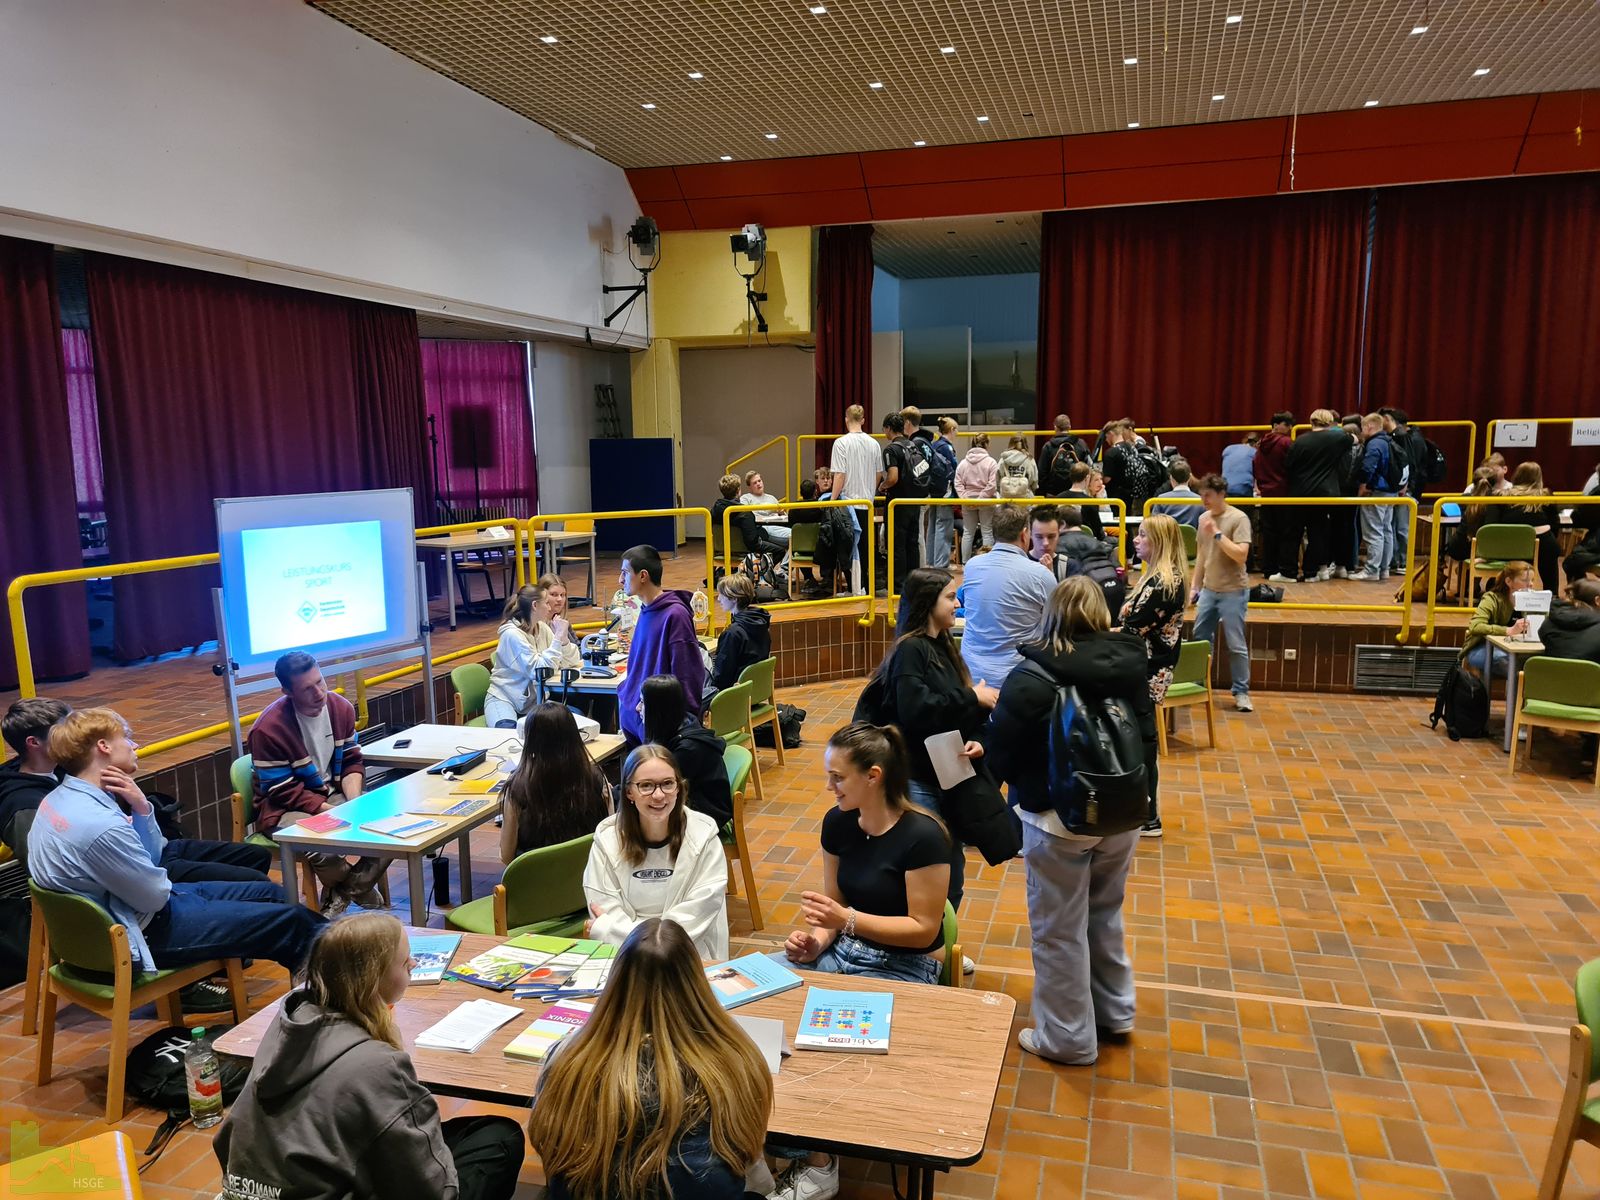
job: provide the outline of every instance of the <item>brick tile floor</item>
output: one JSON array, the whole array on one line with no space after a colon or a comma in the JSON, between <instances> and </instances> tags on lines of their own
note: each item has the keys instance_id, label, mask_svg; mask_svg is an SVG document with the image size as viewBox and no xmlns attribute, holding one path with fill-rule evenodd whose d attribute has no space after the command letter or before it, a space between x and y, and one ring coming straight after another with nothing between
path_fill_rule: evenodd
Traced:
<instances>
[{"instance_id":1,"label":"brick tile floor","mask_svg":"<svg viewBox=\"0 0 1600 1200\"><path fill-rule=\"evenodd\" d=\"M1009 1051L983 1160L939 1179L940 1195L986 1200L1026 1197L1148 1197L1219 1200L1265 1197L1511 1199L1533 1197L1562 1085L1574 970L1597 952L1593 865L1600 857L1600 796L1576 771L1576 740L1540 735L1532 767L1510 776L1497 743L1451 743L1426 728L1424 701L1260 694L1254 716L1219 713L1219 748L1195 749L1186 717L1163 768L1165 839L1141 843L1130 882L1126 914L1140 993L1133 1044L1107 1050L1093 1068L1064 1068ZM860 680L793 689L784 697L809 709L805 744L782 769L766 766L767 798L749 816L766 928L752 935L743 901L729 901L735 949L775 946L798 916L797 892L819 879L817 825L828 801L820 785L820 743L850 713ZM0 1129L35 1120L47 1145L96 1131L104 1093L104 1022L73 1008L61 1018L56 1082L33 1086L33 1042L17 1035L21 988L0 994ZM1014 995L1025 1026L1032 981L1021 862L990 868L973 855L960 932L979 969L969 985ZM206 1135L187 1129L146 1173L146 1194L160 1200L210 1200L219 1182ZM1600 1152L1578 1146L1565 1196L1593 1197L1600 1188ZM887 1173L847 1163L845 1197L889 1197ZM493 885L494 829L477 834L478 889ZM262 965L249 978L256 1004L283 990L281 973ZM122 1123L142 1150L159 1118L137 1108ZM395 871L393 904L403 913L405 878ZM532 1159L523 1175L533 1196L540 1176ZM158 1027L148 1011L136 1034Z\"/></svg>"}]
</instances>

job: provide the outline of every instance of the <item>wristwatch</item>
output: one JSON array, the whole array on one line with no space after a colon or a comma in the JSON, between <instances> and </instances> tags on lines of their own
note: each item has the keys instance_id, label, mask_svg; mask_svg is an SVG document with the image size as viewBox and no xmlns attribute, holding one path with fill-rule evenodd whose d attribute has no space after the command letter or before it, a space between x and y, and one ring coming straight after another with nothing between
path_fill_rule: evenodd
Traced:
<instances>
[{"instance_id":1,"label":"wristwatch","mask_svg":"<svg viewBox=\"0 0 1600 1200\"><path fill-rule=\"evenodd\" d=\"M1219 531L1219 532L1214 533L1214 541L1220 541L1224 535Z\"/></svg>"}]
</instances>

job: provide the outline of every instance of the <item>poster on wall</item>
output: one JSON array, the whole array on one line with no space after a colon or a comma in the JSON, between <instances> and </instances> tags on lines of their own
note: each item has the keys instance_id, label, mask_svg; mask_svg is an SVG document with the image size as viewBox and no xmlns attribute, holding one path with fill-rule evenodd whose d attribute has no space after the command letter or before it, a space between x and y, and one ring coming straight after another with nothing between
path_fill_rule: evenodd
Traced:
<instances>
[{"instance_id":1,"label":"poster on wall","mask_svg":"<svg viewBox=\"0 0 1600 1200\"><path fill-rule=\"evenodd\" d=\"M1524 449L1534 447L1537 443L1538 424L1534 421L1501 420L1495 424L1494 449L1508 448L1515 449Z\"/></svg>"},{"instance_id":2,"label":"poster on wall","mask_svg":"<svg viewBox=\"0 0 1600 1200\"><path fill-rule=\"evenodd\" d=\"M1600 445L1600 418L1586 418L1573 420L1571 435L1571 445L1575 446Z\"/></svg>"}]
</instances>

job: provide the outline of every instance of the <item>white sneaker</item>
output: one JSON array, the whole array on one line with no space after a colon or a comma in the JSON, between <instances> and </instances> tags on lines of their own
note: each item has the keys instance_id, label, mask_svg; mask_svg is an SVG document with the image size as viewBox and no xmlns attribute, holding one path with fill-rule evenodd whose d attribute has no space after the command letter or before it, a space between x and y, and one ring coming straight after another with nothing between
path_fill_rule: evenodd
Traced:
<instances>
[{"instance_id":1,"label":"white sneaker","mask_svg":"<svg viewBox=\"0 0 1600 1200\"><path fill-rule=\"evenodd\" d=\"M1248 693L1235 695L1234 700L1235 711L1247 713L1253 712L1253 704Z\"/></svg>"},{"instance_id":2,"label":"white sneaker","mask_svg":"<svg viewBox=\"0 0 1600 1200\"><path fill-rule=\"evenodd\" d=\"M1285 575L1280 572L1267 576L1268 581L1274 583L1293 583L1298 582L1296 578Z\"/></svg>"},{"instance_id":3,"label":"white sneaker","mask_svg":"<svg viewBox=\"0 0 1600 1200\"><path fill-rule=\"evenodd\" d=\"M963 975L969 976L975 973L975 961L969 957L964 955L962 961L962 969Z\"/></svg>"},{"instance_id":4,"label":"white sneaker","mask_svg":"<svg viewBox=\"0 0 1600 1200\"><path fill-rule=\"evenodd\" d=\"M1384 576L1374 570L1364 569L1348 576L1351 581L1359 581L1364 582L1381 581Z\"/></svg>"},{"instance_id":5,"label":"white sneaker","mask_svg":"<svg viewBox=\"0 0 1600 1200\"><path fill-rule=\"evenodd\" d=\"M1335 569L1331 566L1325 566L1316 573L1315 582L1325 582L1334 577Z\"/></svg>"},{"instance_id":6,"label":"white sneaker","mask_svg":"<svg viewBox=\"0 0 1600 1200\"><path fill-rule=\"evenodd\" d=\"M827 1167L814 1167L802 1164L797 1165L784 1174L775 1190L769 1194L770 1200L832 1200L839 1192L839 1159L834 1155Z\"/></svg>"},{"instance_id":7,"label":"white sneaker","mask_svg":"<svg viewBox=\"0 0 1600 1200\"><path fill-rule=\"evenodd\" d=\"M1350 571L1344 566L1338 566L1333 569L1333 577L1342 580L1350 578Z\"/></svg>"}]
</instances>

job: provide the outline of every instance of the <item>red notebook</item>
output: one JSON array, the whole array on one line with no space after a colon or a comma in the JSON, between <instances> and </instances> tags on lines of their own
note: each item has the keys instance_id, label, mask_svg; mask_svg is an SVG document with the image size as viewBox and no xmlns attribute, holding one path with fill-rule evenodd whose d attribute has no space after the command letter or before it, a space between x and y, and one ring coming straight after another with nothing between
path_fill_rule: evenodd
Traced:
<instances>
[{"instance_id":1,"label":"red notebook","mask_svg":"<svg viewBox=\"0 0 1600 1200\"><path fill-rule=\"evenodd\" d=\"M316 833L329 833L349 826L349 822L339 818L331 813L324 813L306 818L296 823L295 827Z\"/></svg>"}]
</instances>

